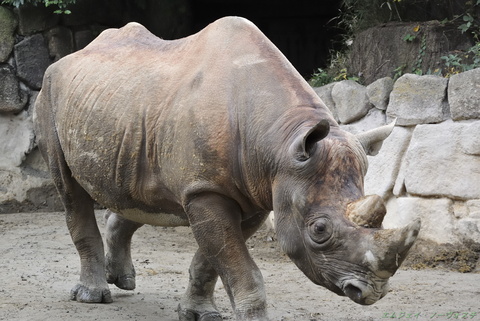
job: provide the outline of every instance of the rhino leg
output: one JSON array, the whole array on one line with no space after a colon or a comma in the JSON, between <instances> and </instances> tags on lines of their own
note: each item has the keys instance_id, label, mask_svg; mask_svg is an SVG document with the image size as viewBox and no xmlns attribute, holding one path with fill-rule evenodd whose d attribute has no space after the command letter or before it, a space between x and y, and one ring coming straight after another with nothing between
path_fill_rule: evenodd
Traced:
<instances>
[{"instance_id":1,"label":"rhino leg","mask_svg":"<svg viewBox=\"0 0 480 321\"><path fill-rule=\"evenodd\" d=\"M213 296L215 287L218 277L217 273L199 249L195 255L191 263L189 271L189 276L190 276L188 288L178 308L179 320L182 321L194 321L198 320L205 321L219 321L223 320L215 305Z\"/></svg>"},{"instance_id":2,"label":"rhino leg","mask_svg":"<svg viewBox=\"0 0 480 321\"><path fill-rule=\"evenodd\" d=\"M193 199L186 208L192 230L199 246L199 251L219 275L230 298L237 320L253 320L264 321L268 320L266 313L266 300L263 279L260 271L249 254L245 241L263 222L267 213L259 219L259 216L247 223L241 221L242 214L236 202L216 194L204 194ZM208 304L212 304L210 299L213 286L193 274L194 278L190 283L195 290L207 290L209 297L204 298ZM213 284L213 273L207 280ZM204 264L203 271L209 271L208 267ZM196 260L202 260L197 256ZM182 320L194 320L185 318Z\"/></svg>"},{"instance_id":3,"label":"rhino leg","mask_svg":"<svg viewBox=\"0 0 480 321\"><path fill-rule=\"evenodd\" d=\"M62 173L61 177L53 178L61 195L65 208L67 225L73 242L79 254L81 264L80 281L71 291L70 299L82 302L102 302L107 303L112 302L111 294L105 276L105 265L103 244L96 220L93 207L94 203L92 199L80 185L74 180L65 164L60 170Z\"/></svg>"},{"instance_id":4,"label":"rhino leg","mask_svg":"<svg viewBox=\"0 0 480 321\"><path fill-rule=\"evenodd\" d=\"M107 249L106 254L106 274L107 282L125 290L132 290L136 288L135 275L136 275L131 256L131 240L135 231L144 224L134 222L124 218L108 210L107 210L105 215L106 223L106 245Z\"/></svg>"},{"instance_id":5,"label":"rhino leg","mask_svg":"<svg viewBox=\"0 0 480 321\"><path fill-rule=\"evenodd\" d=\"M105 276L105 266L103 244L95 217L92 199L73 177L67 164L55 130L55 126L49 105L44 103L40 96L39 103L35 106L40 110L37 130L38 144L43 156L49 167L53 179L65 208L67 225L73 242L80 256L81 266L80 282L71 290L71 299L81 302L112 302L111 294Z\"/></svg>"}]
</instances>

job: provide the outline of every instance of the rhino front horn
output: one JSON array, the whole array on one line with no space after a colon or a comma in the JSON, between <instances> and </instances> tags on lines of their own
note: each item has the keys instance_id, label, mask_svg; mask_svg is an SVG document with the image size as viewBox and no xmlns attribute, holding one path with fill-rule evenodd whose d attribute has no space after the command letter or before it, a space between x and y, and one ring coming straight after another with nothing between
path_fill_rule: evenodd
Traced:
<instances>
[{"instance_id":1,"label":"rhino front horn","mask_svg":"<svg viewBox=\"0 0 480 321\"><path fill-rule=\"evenodd\" d=\"M364 197L363 197L356 201L348 204L346 214L347 218L352 222L360 226L370 228L380 228L383 221L383 219L386 214L386 208L383 200L380 196L376 195L369 195Z\"/></svg>"},{"instance_id":2,"label":"rhino front horn","mask_svg":"<svg viewBox=\"0 0 480 321\"><path fill-rule=\"evenodd\" d=\"M376 263L372 267L376 275L384 278L392 276L407 256L409 250L413 245L419 233L421 226L420 218L416 220L403 228L382 230L375 231L373 235L373 244L372 251L376 257L376 259L370 263Z\"/></svg>"}]
</instances>

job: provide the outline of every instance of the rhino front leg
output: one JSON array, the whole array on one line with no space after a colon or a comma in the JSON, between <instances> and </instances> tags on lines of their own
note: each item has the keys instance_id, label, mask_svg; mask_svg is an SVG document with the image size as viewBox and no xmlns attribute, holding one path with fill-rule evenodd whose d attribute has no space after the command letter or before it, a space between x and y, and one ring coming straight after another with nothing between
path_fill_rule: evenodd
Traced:
<instances>
[{"instance_id":1,"label":"rhino front leg","mask_svg":"<svg viewBox=\"0 0 480 321\"><path fill-rule=\"evenodd\" d=\"M245 226L242 226L241 212L236 202L217 194L204 194L193 199L186 207L192 230L199 246L201 252L219 275L229 296L237 320L254 321L267 321L266 302L263 279L260 271L249 254L244 240L250 235L244 235ZM255 230L250 228L248 234Z\"/></svg>"},{"instance_id":2,"label":"rhino front leg","mask_svg":"<svg viewBox=\"0 0 480 321\"><path fill-rule=\"evenodd\" d=\"M221 321L222 317L218 311L214 302L214 290L218 277L217 273L199 249L195 255L191 263L189 271L189 276L190 276L188 288L181 302L178 307L179 321Z\"/></svg>"},{"instance_id":3,"label":"rhino front leg","mask_svg":"<svg viewBox=\"0 0 480 321\"><path fill-rule=\"evenodd\" d=\"M105 214L106 226L106 245L107 249L106 254L106 274L107 282L125 290L131 290L135 289L136 285L135 277L136 275L131 256L131 243L132 237L136 230L142 226L143 224L131 221L120 216L107 209Z\"/></svg>"}]
</instances>

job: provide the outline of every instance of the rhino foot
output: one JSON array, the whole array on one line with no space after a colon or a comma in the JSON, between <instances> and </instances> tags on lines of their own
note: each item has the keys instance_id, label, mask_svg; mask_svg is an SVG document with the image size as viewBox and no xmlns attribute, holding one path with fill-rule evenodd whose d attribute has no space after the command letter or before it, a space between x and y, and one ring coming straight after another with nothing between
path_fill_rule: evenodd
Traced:
<instances>
[{"instance_id":1,"label":"rhino foot","mask_svg":"<svg viewBox=\"0 0 480 321\"><path fill-rule=\"evenodd\" d=\"M135 282L136 273L130 258L121 260L117 259L115 260L111 255L107 254L106 257L106 279L109 284L115 284L119 288L125 290L134 290L136 286L136 280Z\"/></svg>"},{"instance_id":2,"label":"rhino foot","mask_svg":"<svg viewBox=\"0 0 480 321\"><path fill-rule=\"evenodd\" d=\"M222 321L223 319L221 315L216 311L199 312L191 309L182 309L180 305L178 306L178 310L179 320L182 321Z\"/></svg>"},{"instance_id":3,"label":"rhino foot","mask_svg":"<svg viewBox=\"0 0 480 321\"><path fill-rule=\"evenodd\" d=\"M107 288L89 288L82 284L78 284L70 291L70 299L78 302L91 303L109 303L113 302L110 291L107 285Z\"/></svg>"},{"instance_id":4,"label":"rhino foot","mask_svg":"<svg viewBox=\"0 0 480 321\"><path fill-rule=\"evenodd\" d=\"M114 284L119 288L125 290L134 290L136 286L135 275L128 275L118 276L108 273L107 274L107 282L110 284Z\"/></svg>"}]
</instances>

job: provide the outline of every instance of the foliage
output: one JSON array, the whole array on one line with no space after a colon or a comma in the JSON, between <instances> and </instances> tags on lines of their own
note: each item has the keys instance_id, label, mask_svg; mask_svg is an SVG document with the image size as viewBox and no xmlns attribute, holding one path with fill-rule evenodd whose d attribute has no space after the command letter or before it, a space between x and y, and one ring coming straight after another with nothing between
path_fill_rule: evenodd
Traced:
<instances>
[{"instance_id":1,"label":"foliage","mask_svg":"<svg viewBox=\"0 0 480 321\"><path fill-rule=\"evenodd\" d=\"M11 5L18 8L22 6L27 4L31 4L36 6L40 4L44 4L46 7L55 6L59 8L53 12L61 15L61 13L66 14L70 14L71 12L70 10L66 9L68 6L76 3L76 0L3 0L1 4L6 4Z\"/></svg>"},{"instance_id":2,"label":"foliage","mask_svg":"<svg viewBox=\"0 0 480 321\"><path fill-rule=\"evenodd\" d=\"M343 56L342 62L332 58L330 66L324 69L318 69L312 76L311 83L326 84L330 82L346 79L358 80L358 77L349 76L345 67L349 48L348 43L352 42L355 34L369 27L391 21L403 21L412 20L412 12L424 10L423 14L418 12L418 17L430 17L430 13L424 9L428 8L426 0L343 0L339 16L333 19L344 32L344 42L347 46L342 47L339 52L334 52L332 56ZM395 79L408 72L419 75L430 74L448 77L454 74L480 67L480 18L478 14L480 7L480 0L474 0L456 1L462 4L463 12L459 14L452 11L446 6L441 6L441 3L450 3L449 0L438 0L438 7L442 7L446 13L444 17L435 19L442 20L441 24L453 24L463 33L469 34L475 45L463 52L453 52L441 57L441 61L435 62L435 70L429 69L425 72L424 60L429 45L425 31L420 30L420 23L411 31L403 36L403 41L408 45L418 46L418 54L412 63L404 63L391 72ZM420 19L413 21L425 21Z\"/></svg>"},{"instance_id":3,"label":"foliage","mask_svg":"<svg viewBox=\"0 0 480 321\"><path fill-rule=\"evenodd\" d=\"M442 60L444 60L447 71L445 75L446 77L463 72L477 68L480 68L480 42L477 42L475 45L468 49L468 51L464 54L451 54L441 57Z\"/></svg>"},{"instance_id":4,"label":"foliage","mask_svg":"<svg viewBox=\"0 0 480 321\"><path fill-rule=\"evenodd\" d=\"M309 81L310 85L313 87L318 87L326 85L334 81L334 77L328 74L328 72L321 68L318 68L312 75L310 80Z\"/></svg>"}]
</instances>

